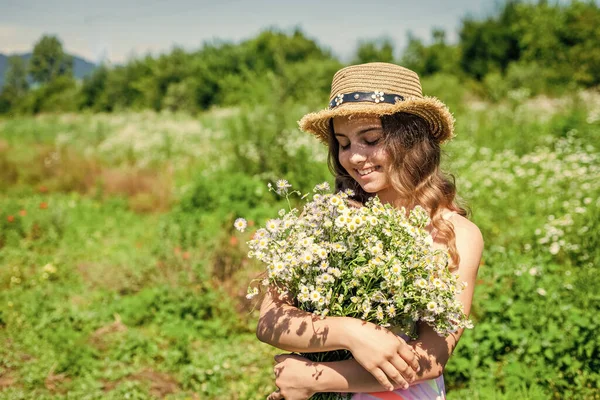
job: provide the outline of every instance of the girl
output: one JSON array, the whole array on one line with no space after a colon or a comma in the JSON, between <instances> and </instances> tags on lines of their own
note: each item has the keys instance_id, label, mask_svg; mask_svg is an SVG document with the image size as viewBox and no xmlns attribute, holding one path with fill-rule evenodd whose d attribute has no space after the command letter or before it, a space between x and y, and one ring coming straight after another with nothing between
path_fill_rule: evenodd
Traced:
<instances>
[{"instance_id":1,"label":"girl","mask_svg":"<svg viewBox=\"0 0 600 400\"><path fill-rule=\"evenodd\" d=\"M469 315L475 282L484 242L479 229L466 218L466 211L455 202L456 187L440 170L440 144L453 137L453 119L446 106L437 99L423 96L417 74L403 67L386 63L370 63L343 68L334 75L328 109L304 116L300 122L301 129L315 135L329 146L329 165L335 175L337 190L352 189L356 194L354 198L359 204L376 195L382 202L409 209L419 204L430 213L431 221L429 228L435 248L447 248L451 259L450 267L468 287L458 297ZM441 338L425 323L417 323L418 339L410 341L401 334L354 318L340 317L318 318L293 306L293 299L282 297L272 289L262 302L257 332L258 339L281 349L293 352L316 352L343 349L351 351L353 360L316 363L295 355L280 355L275 357L276 390L267 399L305 400L317 392L339 392L356 393L352 399L446 399L442 371L463 331Z\"/></svg>"}]
</instances>

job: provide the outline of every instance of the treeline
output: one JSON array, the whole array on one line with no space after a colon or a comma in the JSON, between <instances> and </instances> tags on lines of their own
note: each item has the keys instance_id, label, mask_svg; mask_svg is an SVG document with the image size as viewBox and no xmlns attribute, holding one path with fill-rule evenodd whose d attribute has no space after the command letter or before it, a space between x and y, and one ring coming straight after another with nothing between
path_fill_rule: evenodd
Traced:
<instances>
[{"instance_id":1,"label":"treeline","mask_svg":"<svg viewBox=\"0 0 600 400\"><path fill-rule=\"evenodd\" d=\"M18 57L11 57L0 97L0 113L29 113L88 110L107 112L126 109L178 110L195 112L215 106L262 103L289 99L320 106L328 92L331 76L343 63L299 30L288 32L268 30L251 39L235 44L227 42L206 43L198 50L190 53L178 48L167 54L134 59L121 66L99 66L92 75L79 82L72 77L72 58L65 53L59 38L46 35L36 44L28 66ZM447 44L445 31L433 29L430 45L410 35L408 45L400 57L396 57L393 42L387 39L360 42L352 62L387 61L404 65L425 76L441 73L455 75L492 100L502 99L510 90L518 89L530 95L561 92L578 87L592 87L600 85L600 7L593 1L575 1L568 4L550 4L546 1L532 2L507 1L495 14L484 19L466 18L461 22L458 44Z\"/></svg>"}]
</instances>

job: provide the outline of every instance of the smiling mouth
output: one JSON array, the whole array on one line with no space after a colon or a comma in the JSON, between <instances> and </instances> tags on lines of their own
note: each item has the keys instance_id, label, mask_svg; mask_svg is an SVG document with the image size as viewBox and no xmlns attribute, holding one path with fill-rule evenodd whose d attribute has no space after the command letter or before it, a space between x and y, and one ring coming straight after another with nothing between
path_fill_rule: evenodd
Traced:
<instances>
[{"instance_id":1,"label":"smiling mouth","mask_svg":"<svg viewBox=\"0 0 600 400\"><path fill-rule=\"evenodd\" d=\"M364 177L370 174L375 171L379 170L380 167L379 166L375 166L367 169L363 169L361 170L355 169L356 172L362 177Z\"/></svg>"}]
</instances>

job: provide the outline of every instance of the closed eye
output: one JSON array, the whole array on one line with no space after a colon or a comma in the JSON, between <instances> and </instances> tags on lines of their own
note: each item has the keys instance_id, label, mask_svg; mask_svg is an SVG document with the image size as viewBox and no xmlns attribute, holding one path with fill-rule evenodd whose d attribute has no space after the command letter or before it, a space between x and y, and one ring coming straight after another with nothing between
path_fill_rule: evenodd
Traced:
<instances>
[{"instance_id":1,"label":"closed eye","mask_svg":"<svg viewBox=\"0 0 600 400\"><path fill-rule=\"evenodd\" d=\"M377 144L380 140L380 138L377 139L373 141L366 141L365 139L365 143L368 145L372 146Z\"/></svg>"},{"instance_id":2,"label":"closed eye","mask_svg":"<svg viewBox=\"0 0 600 400\"><path fill-rule=\"evenodd\" d=\"M377 140L371 141L364 140L364 143L368 145L369 146L373 146L379 143L381 139L382 138L378 138ZM340 147L342 150L346 150L350 148L350 143L346 145L341 145L340 143Z\"/></svg>"}]
</instances>

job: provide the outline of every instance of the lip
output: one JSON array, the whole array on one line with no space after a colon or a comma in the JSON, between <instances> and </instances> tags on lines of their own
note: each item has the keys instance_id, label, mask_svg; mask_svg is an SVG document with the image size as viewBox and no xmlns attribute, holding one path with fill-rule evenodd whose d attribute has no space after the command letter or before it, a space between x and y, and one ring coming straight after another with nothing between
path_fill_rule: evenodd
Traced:
<instances>
[{"instance_id":1,"label":"lip","mask_svg":"<svg viewBox=\"0 0 600 400\"><path fill-rule=\"evenodd\" d=\"M362 170L364 170L362 171L371 169L372 171L367 174L363 175L360 174L358 169L355 169L356 174L362 179L370 177L373 173L379 171L381 167L377 166L372 166L374 167L360 169Z\"/></svg>"}]
</instances>

